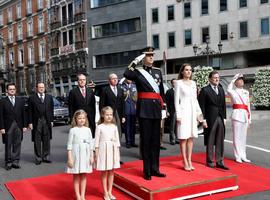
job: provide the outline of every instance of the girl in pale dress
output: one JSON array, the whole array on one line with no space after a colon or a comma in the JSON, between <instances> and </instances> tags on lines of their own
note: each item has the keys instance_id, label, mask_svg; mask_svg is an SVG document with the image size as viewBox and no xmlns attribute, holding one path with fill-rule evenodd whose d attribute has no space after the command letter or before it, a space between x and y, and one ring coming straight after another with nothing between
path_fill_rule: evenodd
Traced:
<instances>
[{"instance_id":1,"label":"girl in pale dress","mask_svg":"<svg viewBox=\"0 0 270 200\"><path fill-rule=\"evenodd\" d=\"M85 200L85 195L87 179L86 178L86 173L92 173L92 165L94 161L93 148L93 143L92 134L90 128L88 128L88 121L86 112L83 110L77 110L74 114L71 125L72 127L69 132L69 134L67 146L68 154L67 169L67 173L73 174L73 179L74 189L76 196L76 200Z\"/></svg>"},{"instance_id":2,"label":"girl in pale dress","mask_svg":"<svg viewBox=\"0 0 270 200\"><path fill-rule=\"evenodd\" d=\"M193 138L198 138L198 122L202 122L202 112L200 108L199 104L197 100L197 91L195 82L191 80L192 73L192 69L190 64L183 64L180 69L178 79L176 83L175 90L175 105L177 124L177 136L180 141L180 149L182 154L183 160L184 170L189 171L196 169L192 166L191 156L192 158Z\"/></svg>"},{"instance_id":3,"label":"girl in pale dress","mask_svg":"<svg viewBox=\"0 0 270 200\"><path fill-rule=\"evenodd\" d=\"M112 189L114 177L114 169L120 168L120 144L117 126L113 117L113 109L108 106L101 109L101 116L99 124L96 128L95 137L95 151L96 169L101 171L101 176L104 193L104 200L112 200L116 199L112 194Z\"/></svg>"}]
</instances>

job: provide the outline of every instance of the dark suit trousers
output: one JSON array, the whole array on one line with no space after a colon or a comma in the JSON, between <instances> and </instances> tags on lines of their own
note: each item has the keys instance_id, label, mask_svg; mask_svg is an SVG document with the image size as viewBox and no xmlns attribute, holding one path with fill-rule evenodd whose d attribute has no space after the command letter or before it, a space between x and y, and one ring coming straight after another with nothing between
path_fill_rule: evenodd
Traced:
<instances>
[{"instance_id":1,"label":"dark suit trousers","mask_svg":"<svg viewBox=\"0 0 270 200\"><path fill-rule=\"evenodd\" d=\"M5 159L6 165L8 165L12 163L17 164L19 163L21 150L21 146L22 132L15 121L14 121L9 129L6 133L5 138Z\"/></svg>"},{"instance_id":2,"label":"dark suit trousers","mask_svg":"<svg viewBox=\"0 0 270 200\"><path fill-rule=\"evenodd\" d=\"M224 156L224 136L225 134L224 125L221 117L217 117L217 118L209 134L209 135L206 148L207 156L207 163L213 163L214 161L214 153L213 155L214 149L214 144L215 146L215 154L216 162L223 162Z\"/></svg>"},{"instance_id":3,"label":"dark suit trousers","mask_svg":"<svg viewBox=\"0 0 270 200\"><path fill-rule=\"evenodd\" d=\"M159 165L160 145L160 124L161 120L159 119L158 119L139 118L139 122L141 138L141 146L143 162L144 174L149 175L154 172L159 172Z\"/></svg>"},{"instance_id":4,"label":"dark suit trousers","mask_svg":"<svg viewBox=\"0 0 270 200\"><path fill-rule=\"evenodd\" d=\"M50 151L50 137L49 128L45 118L44 117L38 119L38 123L34 135L35 133L34 140L34 148L35 152L36 160L40 161L43 159L49 159Z\"/></svg>"},{"instance_id":5,"label":"dark suit trousers","mask_svg":"<svg viewBox=\"0 0 270 200\"><path fill-rule=\"evenodd\" d=\"M136 126L136 115L126 115L125 130L125 132L126 144L131 145L135 144L135 140Z\"/></svg>"},{"instance_id":6,"label":"dark suit trousers","mask_svg":"<svg viewBox=\"0 0 270 200\"><path fill-rule=\"evenodd\" d=\"M170 115L170 128L169 126L170 130L169 130L170 132L170 142L175 142L176 140L176 113L172 113L172 115Z\"/></svg>"}]
</instances>

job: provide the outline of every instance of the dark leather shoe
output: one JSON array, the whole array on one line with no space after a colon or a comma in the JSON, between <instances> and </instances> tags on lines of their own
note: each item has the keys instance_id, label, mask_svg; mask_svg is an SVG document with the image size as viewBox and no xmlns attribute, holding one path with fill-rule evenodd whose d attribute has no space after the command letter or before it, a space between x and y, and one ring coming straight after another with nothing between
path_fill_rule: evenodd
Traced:
<instances>
[{"instance_id":1,"label":"dark leather shoe","mask_svg":"<svg viewBox=\"0 0 270 200\"><path fill-rule=\"evenodd\" d=\"M12 166L10 165L6 165L5 168L7 171L11 170L12 168Z\"/></svg>"},{"instance_id":2,"label":"dark leather shoe","mask_svg":"<svg viewBox=\"0 0 270 200\"><path fill-rule=\"evenodd\" d=\"M171 145L175 145L175 142L170 142Z\"/></svg>"},{"instance_id":3,"label":"dark leather shoe","mask_svg":"<svg viewBox=\"0 0 270 200\"><path fill-rule=\"evenodd\" d=\"M42 161L45 163L52 163L52 161L48 159L43 159Z\"/></svg>"},{"instance_id":4,"label":"dark leather shoe","mask_svg":"<svg viewBox=\"0 0 270 200\"><path fill-rule=\"evenodd\" d=\"M130 146L132 145L126 144L126 148L128 148L128 149L132 147Z\"/></svg>"},{"instance_id":5,"label":"dark leather shoe","mask_svg":"<svg viewBox=\"0 0 270 200\"><path fill-rule=\"evenodd\" d=\"M136 144L132 144L131 147L138 147L138 145Z\"/></svg>"},{"instance_id":6,"label":"dark leather shoe","mask_svg":"<svg viewBox=\"0 0 270 200\"><path fill-rule=\"evenodd\" d=\"M145 173L143 178L146 180L151 180L151 176L146 174Z\"/></svg>"},{"instance_id":7,"label":"dark leather shoe","mask_svg":"<svg viewBox=\"0 0 270 200\"><path fill-rule=\"evenodd\" d=\"M214 163L209 163L208 161L207 165L208 167L213 168L214 168Z\"/></svg>"},{"instance_id":8,"label":"dark leather shoe","mask_svg":"<svg viewBox=\"0 0 270 200\"><path fill-rule=\"evenodd\" d=\"M216 163L216 167L221 169L228 170L230 169L222 163Z\"/></svg>"},{"instance_id":9,"label":"dark leather shoe","mask_svg":"<svg viewBox=\"0 0 270 200\"><path fill-rule=\"evenodd\" d=\"M166 174L158 172L154 172L150 175L154 176L159 177L166 177Z\"/></svg>"},{"instance_id":10,"label":"dark leather shoe","mask_svg":"<svg viewBox=\"0 0 270 200\"><path fill-rule=\"evenodd\" d=\"M179 141L174 142L177 144L179 144Z\"/></svg>"},{"instance_id":11,"label":"dark leather shoe","mask_svg":"<svg viewBox=\"0 0 270 200\"><path fill-rule=\"evenodd\" d=\"M120 164L123 165L125 163L122 161L120 161Z\"/></svg>"},{"instance_id":12,"label":"dark leather shoe","mask_svg":"<svg viewBox=\"0 0 270 200\"><path fill-rule=\"evenodd\" d=\"M41 163L41 161L40 160L36 160L35 163L36 165L40 165Z\"/></svg>"},{"instance_id":13,"label":"dark leather shoe","mask_svg":"<svg viewBox=\"0 0 270 200\"><path fill-rule=\"evenodd\" d=\"M22 167L18 164L13 163L12 166L12 168L16 169L20 169Z\"/></svg>"},{"instance_id":14,"label":"dark leather shoe","mask_svg":"<svg viewBox=\"0 0 270 200\"><path fill-rule=\"evenodd\" d=\"M166 150L168 148L161 146L160 145L160 150Z\"/></svg>"}]
</instances>

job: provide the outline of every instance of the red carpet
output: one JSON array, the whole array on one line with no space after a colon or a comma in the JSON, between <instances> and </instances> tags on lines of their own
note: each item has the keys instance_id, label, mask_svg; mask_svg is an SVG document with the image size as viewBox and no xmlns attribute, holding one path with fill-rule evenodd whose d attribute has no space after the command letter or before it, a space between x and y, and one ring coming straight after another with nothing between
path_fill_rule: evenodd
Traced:
<instances>
[{"instance_id":1,"label":"red carpet","mask_svg":"<svg viewBox=\"0 0 270 200\"><path fill-rule=\"evenodd\" d=\"M75 199L72 183L72 175L62 174L53 175L31 178L9 182L5 184L15 200L32 200L36 199L43 200L68 200ZM226 159L225 161L227 166L230 167L230 173L237 174L238 178L238 183L239 189L235 191L226 192L204 197L196 198L199 199L222 199L257 192L266 190L270 190L270 170L250 164L239 164L231 160ZM102 199L102 188L100 180L99 173L96 172L89 175L88 179L86 197L89 200L93 200ZM196 167L199 164L204 164L205 160L205 154L202 153L198 154L194 154L193 158ZM116 197L121 200L133 199L117 189L114 188L113 192ZM141 161L134 161L123 164L124 168L136 167L141 170ZM170 165L169 162L179 160L179 157L175 156L161 158L161 164ZM151 187L158 187L155 183L155 176L151 182ZM141 176L142 172L138 170L135 175ZM218 170L214 170L213 173L217 173ZM140 181L144 181L142 177ZM164 183L167 181L164 178Z\"/></svg>"}]
</instances>

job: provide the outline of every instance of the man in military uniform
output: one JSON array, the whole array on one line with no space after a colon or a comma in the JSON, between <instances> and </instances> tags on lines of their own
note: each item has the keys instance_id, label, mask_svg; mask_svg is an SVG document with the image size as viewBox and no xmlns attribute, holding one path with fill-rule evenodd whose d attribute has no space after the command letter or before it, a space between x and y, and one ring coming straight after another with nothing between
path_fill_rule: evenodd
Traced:
<instances>
[{"instance_id":1,"label":"man in military uniform","mask_svg":"<svg viewBox=\"0 0 270 200\"><path fill-rule=\"evenodd\" d=\"M161 111L163 106L164 94L163 81L161 71L157 68L153 67L154 57L154 47L146 47L143 52L143 54L134 59L128 67L124 73L124 77L131 80L135 82L137 89L138 93L137 108L137 115L139 120L139 124L142 150L143 164L144 179L151 180L151 176L163 177L167 176L159 171L160 140L160 133ZM144 61L142 66L137 66L140 61Z\"/></svg>"}]
</instances>

